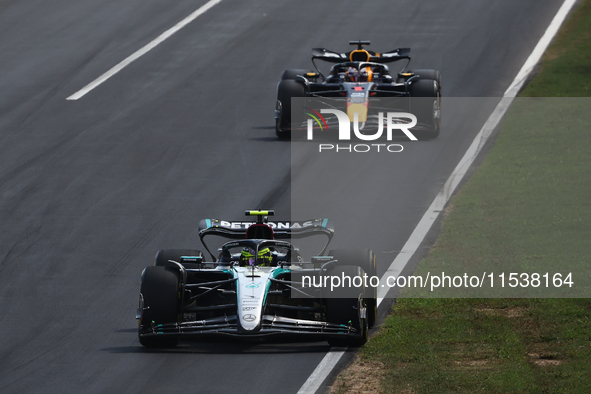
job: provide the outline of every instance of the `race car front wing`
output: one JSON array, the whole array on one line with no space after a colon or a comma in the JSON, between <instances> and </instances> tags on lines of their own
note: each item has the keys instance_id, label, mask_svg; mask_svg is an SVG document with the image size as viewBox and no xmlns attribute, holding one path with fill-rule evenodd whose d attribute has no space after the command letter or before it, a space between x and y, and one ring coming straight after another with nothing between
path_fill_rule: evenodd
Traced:
<instances>
[{"instance_id":1,"label":"race car front wing","mask_svg":"<svg viewBox=\"0 0 591 394\"><path fill-rule=\"evenodd\" d=\"M279 335L311 335L327 337L342 336L359 337L360 331L351 325L336 324L320 321L296 319L272 315L264 315L262 319L261 329L254 331L249 331L238 328L236 315L200 320L190 321L178 323L158 324L154 324L148 327L141 327L140 336L167 335L218 335L260 337Z\"/></svg>"}]
</instances>

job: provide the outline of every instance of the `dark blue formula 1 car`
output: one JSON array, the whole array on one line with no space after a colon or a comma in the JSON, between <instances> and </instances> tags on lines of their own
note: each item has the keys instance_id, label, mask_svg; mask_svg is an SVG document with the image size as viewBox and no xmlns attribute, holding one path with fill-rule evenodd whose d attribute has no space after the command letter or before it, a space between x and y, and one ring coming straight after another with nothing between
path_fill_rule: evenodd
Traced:
<instances>
[{"instance_id":1,"label":"dark blue formula 1 car","mask_svg":"<svg viewBox=\"0 0 591 394\"><path fill-rule=\"evenodd\" d=\"M413 130L417 131L419 137L428 138L436 138L440 133L441 110L441 76L438 71L429 69L406 70L410 60L410 48L400 48L386 52L378 53L364 48L371 43L367 41L351 41L350 45L354 45L358 48L343 54L322 48L313 48L312 53L312 60L315 70L297 69L284 70L278 85L275 115L277 137L282 138L290 138L292 127L306 129L298 113L292 113L291 103L293 98L310 98L339 107L353 120L353 111L358 113L360 122L371 124L371 113L382 109L378 107L386 102L395 111L415 114L418 124ZM399 72L392 74L387 64L406 60L405 65ZM333 64L325 76L317 66L316 61L321 61Z\"/></svg>"}]
</instances>

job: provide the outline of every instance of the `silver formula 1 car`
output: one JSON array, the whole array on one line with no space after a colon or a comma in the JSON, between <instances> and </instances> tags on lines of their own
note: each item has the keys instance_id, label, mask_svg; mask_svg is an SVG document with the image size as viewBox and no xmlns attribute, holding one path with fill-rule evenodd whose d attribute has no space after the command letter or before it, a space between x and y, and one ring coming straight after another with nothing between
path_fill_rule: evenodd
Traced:
<instances>
[{"instance_id":1,"label":"silver formula 1 car","mask_svg":"<svg viewBox=\"0 0 591 394\"><path fill-rule=\"evenodd\" d=\"M369 328L376 323L377 304L375 287L367 286L367 278L377 275L375 257L371 250L339 250L325 251L334 234L332 223L327 218L304 221L269 222L268 218L274 211L246 211L246 215L257 220L240 222L206 219L199 223L199 236L211 258L209 262L200 250L167 249L157 252L154 265L145 268L141 276L141 285L137 317L139 324L139 342L146 347L170 347L176 345L180 337L201 337L216 335L251 337L284 336L307 336L315 340L327 340L332 346L360 346L366 342ZM289 240L319 235L327 237L327 243L319 254L306 261ZM222 244L215 255L204 241L210 236L222 237L230 240ZM334 287L331 278L343 278L342 286ZM347 277L352 279L349 284L344 283Z\"/></svg>"}]
</instances>

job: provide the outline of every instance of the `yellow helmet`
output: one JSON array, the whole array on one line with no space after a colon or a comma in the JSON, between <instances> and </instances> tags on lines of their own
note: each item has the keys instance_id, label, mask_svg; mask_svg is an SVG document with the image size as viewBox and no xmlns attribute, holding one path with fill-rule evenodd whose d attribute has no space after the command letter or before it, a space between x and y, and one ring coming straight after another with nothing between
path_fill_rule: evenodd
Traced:
<instances>
[{"instance_id":1,"label":"yellow helmet","mask_svg":"<svg viewBox=\"0 0 591 394\"><path fill-rule=\"evenodd\" d=\"M254 255L255 251L250 248L246 247L241 251L240 262L240 266L255 265L271 265L272 259L272 255L271 251L268 247L260 250L257 255L256 260Z\"/></svg>"}]
</instances>

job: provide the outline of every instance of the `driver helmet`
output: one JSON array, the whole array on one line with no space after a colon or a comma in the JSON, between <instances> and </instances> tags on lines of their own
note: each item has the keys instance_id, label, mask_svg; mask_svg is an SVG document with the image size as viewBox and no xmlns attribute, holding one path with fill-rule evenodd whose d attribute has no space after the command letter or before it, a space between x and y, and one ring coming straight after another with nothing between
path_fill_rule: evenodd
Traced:
<instances>
[{"instance_id":1,"label":"driver helmet","mask_svg":"<svg viewBox=\"0 0 591 394\"><path fill-rule=\"evenodd\" d=\"M359 82L371 82L373 78L373 73L370 67L363 67L359 72Z\"/></svg>"},{"instance_id":2,"label":"driver helmet","mask_svg":"<svg viewBox=\"0 0 591 394\"><path fill-rule=\"evenodd\" d=\"M240 266L255 265L271 265L272 259L272 254L270 248L264 248L258 251L258 255L255 260L255 252L252 248L246 247L241 251L240 262Z\"/></svg>"},{"instance_id":3,"label":"driver helmet","mask_svg":"<svg viewBox=\"0 0 591 394\"><path fill-rule=\"evenodd\" d=\"M359 72L356 68L352 67L351 67L347 70L346 74L346 78L347 82L358 82L359 76Z\"/></svg>"}]
</instances>

